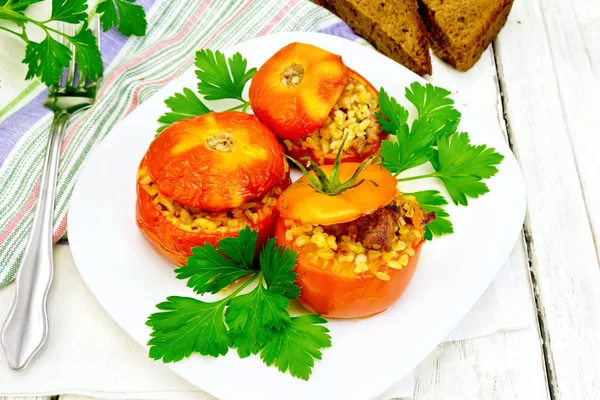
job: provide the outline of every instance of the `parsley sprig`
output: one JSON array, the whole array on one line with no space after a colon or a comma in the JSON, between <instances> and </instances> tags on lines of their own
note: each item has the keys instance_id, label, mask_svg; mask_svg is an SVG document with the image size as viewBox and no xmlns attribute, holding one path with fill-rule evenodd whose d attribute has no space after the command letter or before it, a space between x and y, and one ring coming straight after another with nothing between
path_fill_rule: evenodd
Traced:
<instances>
[{"instance_id":1,"label":"parsley sprig","mask_svg":"<svg viewBox=\"0 0 600 400\"><path fill-rule=\"evenodd\" d=\"M228 59L219 51L214 51L207 49L196 52L195 63L196 69L195 73L198 79L197 89L206 101L211 101L227 99L236 100L240 103L224 111L242 110L244 113L250 104L242 95L247 82L255 75L256 68L248 69L247 60L238 52ZM164 114L157 120L160 124L157 130L159 134L169 125L180 120L209 113L211 109L205 105L196 93L188 88L184 88L182 93L178 93L164 101L171 111Z\"/></svg>"},{"instance_id":2,"label":"parsley sprig","mask_svg":"<svg viewBox=\"0 0 600 400\"><path fill-rule=\"evenodd\" d=\"M161 311L150 315L146 324L152 328L149 356L165 363L179 361L195 353L216 357L225 355L231 347L243 358L257 353L268 366L273 365L283 372L289 371L292 376L307 380L311 374L315 359L321 359L321 349L332 346L328 329L323 326L327 321L317 315L291 317L287 310L289 300L297 299L300 293L300 287L294 284L297 275L293 271L296 262L297 252L276 246L274 237L268 241L260 252L257 265L254 260L258 233L245 226L236 238L226 238L218 242L218 249L210 244L193 248L193 254L186 265L175 270L178 279L187 279L187 285L197 293L217 293L242 278L246 278L243 284L221 300L207 302L193 298L172 296L156 306ZM245 290L253 283L257 284L251 291Z\"/></svg>"},{"instance_id":3,"label":"parsley sprig","mask_svg":"<svg viewBox=\"0 0 600 400\"><path fill-rule=\"evenodd\" d=\"M454 204L468 206L468 198L477 198L490 191L483 179L489 179L498 172L497 165L501 163L504 157L493 148L471 144L467 133L457 131L461 116L460 112L454 107L454 102L450 97L450 92L445 89L428 84L424 85L414 81L406 90L405 97L417 109L417 116L409 127L408 122L409 112L382 88L379 94L381 113L377 115L384 131L396 136L397 140L387 140L382 143L381 150L384 167L397 177L399 182L430 178L437 178L443 183ZM448 213L442 208L448 203L443 195L436 190L413 193L426 212L436 212L436 220L426 226L426 238L453 232L453 227L448 218ZM435 171L428 174L398 177L401 173L429 162Z\"/></svg>"},{"instance_id":4,"label":"parsley sprig","mask_svg":"<svg viewBox=\"0 0 600 400\"><path fill-rule=\"evenodd\" d=\"M51 85L60 79L63 69L68 67L74 56L80 72L85 76L93 80L102 76L103 68L100 52L93 33L88 25L88 7L87 0L52 0L52 8L50 18L40 21L29 17L26 13L28 6L44 0L0 0L0 20L6 20L15 23L20 31L0 26L0 30L12 34L26 42L25 56L22 62L28 66L26 79L39 77L45 85ZM103 0L98 4L96 11L100 16L102 26L105 31L114 26L118 26L120 32L128 36L133 35L144 35L146 31L146 20L144 11L141 6L133 4L134 0ZM77 25L76 33L70 36L53 27L53 22L63 22ZM43 31L45 38L39 42L30 39L28 35L28 25L34 25ZM118 15L115 6L119 10Z\"/></svg>"},{"instance_id":5,"label":"parsley sprig","mask_svg":"<svg viewBox=\"0 0 600 400\"><path fill-rule=\"evenodd\" d=\"M435 219L431 222L424 226L424 238L427 240L432 240L433 236L437 236L454 232L453 223L448 219L450 214L442 207L447 205L448 203L444 196L438 190L427 190L411 193L405 193L405 195L414 196L419 204L426 213L435 212Z\"/></svg>"}]
</instances>

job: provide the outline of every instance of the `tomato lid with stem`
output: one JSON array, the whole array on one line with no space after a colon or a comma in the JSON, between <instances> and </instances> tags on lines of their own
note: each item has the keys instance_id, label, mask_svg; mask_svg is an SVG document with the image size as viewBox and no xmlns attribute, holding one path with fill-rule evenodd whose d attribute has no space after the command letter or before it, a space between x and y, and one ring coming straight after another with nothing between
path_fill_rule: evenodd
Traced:
<instances>
[{"instance_id":1,"label":"tomato lid with stem","mask_svg":"<svg viewBox=\"0 0 600 400\"><path fill-rule=\"evenodd\" d=\"M316 224L327 225L348 222L369 214L385 206L391 202L396 194L397 180L391 173L381 166L372 163L380 157L372 155L360 163L341 163L341 157L342 151L339 151L333 165L319 166L309 158L305 160L307 168L301 162L288 156L288 159L301 169L303 176L282 193L278 200L277 205L280 214L283 218L295 220L303 224ZM346 134L340 148L342 149L347 138Z\"/></svg>"}]
</instances>

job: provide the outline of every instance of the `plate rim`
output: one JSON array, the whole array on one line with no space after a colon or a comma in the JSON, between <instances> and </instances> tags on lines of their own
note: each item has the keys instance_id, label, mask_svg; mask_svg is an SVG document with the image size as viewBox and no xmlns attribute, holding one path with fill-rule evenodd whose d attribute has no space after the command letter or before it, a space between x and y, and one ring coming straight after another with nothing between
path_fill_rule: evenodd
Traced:
<instances>
[{"instance_id":1,"label":"plate rim","mask_svg":"<svg viewBox=\"0 0 600 400\"><path fill-rule=\"evenodd\" d=\"M353 41L326 34L311 32L286 32L266 36L256 37L227 48L224 52L228 55L235 51L240 51L244 54L242 47L252 42L260 42L274 37L283 39L290 38L295 41L302 40L307 37L311 37L315 40L323 40L350 44L359 48L368 48ZM482 289L476 291L478 294L469 296L469 301L466 301L464 296L462 303L468 303L468 306L462 308L464 311L459 319L448 328L446 332L437 335L438 339L429 341L434 344L424 347L428 350L419 352L426 354L415 358L423 359L448 335L486 290L502 267L505 260L497 261L498 267L493 269L493 277L487 281L485 285L481 285ZM77 268L83 280L99 303L117 324L123 328L134 340L147 350L148 346L138 341L136 337L129 333L129 332L113 314L112 310L107 309L104 304L98 297L95 290L95 283L87 281L89 277L86 273L82 273L79 260L81 260L78 249L79 247L77 235L73 236L69 235L70 248ZM523 221L525 217L526 199L524 180L516 159L509 146L505 142L503 146L498 146L495 142L494 146L500 150L505 156L505 162L509 159L516 164L519 175L518 191L520 195L522 205L519 220ZM72 204L78 204L74 201L80 196L78 188L84 187L80 184L80 176L84 176L92 159L99 149L109 145L105 143L111 143L110 137L116 137L109 133L104 139L92 152L86 159L79 172L69 207L70 212ZM217 388L205 386L199 386L182 375L178 370L180 364L168 363L167 366L177 373L181 377L200 389L212 395L222 398L228 397L228 395ZM160 96L160 93L171 85L171 83L179 79L190 70L194 68L193 64L190 68L183 72L181 76L168 83L156 93L153 97ZM382 390L371 391L370 393L375 397L383 393L395 384L397 380L389 380L389 385ZM414 80L427 84L427 81L396 63L396 68L402 68L412 74ZM69 212L68 219L68 227L75 226L72 222L76 213ZM119 129L120 125L131 116L128 115L111 129L111 133ZM516 232L514 240L511 240L511 250L517 241L521 231L520 227ZM405 367L406 371L401 371L402 377L411 370ZM460 100L460 95L454 97L456 101ZM386 57L378 53L374 52L379 57ZM506 257L510 256L510 249ZM248 397L252 398L250 392ZM143 108L142 104L138 109ZM472 301L473 296L475 300Z\"/></svg>"}]
</instances>

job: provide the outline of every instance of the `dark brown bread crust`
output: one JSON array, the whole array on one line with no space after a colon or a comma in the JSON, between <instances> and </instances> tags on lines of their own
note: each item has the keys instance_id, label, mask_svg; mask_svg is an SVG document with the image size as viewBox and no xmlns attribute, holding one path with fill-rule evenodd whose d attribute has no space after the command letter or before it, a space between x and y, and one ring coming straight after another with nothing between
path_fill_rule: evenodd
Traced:
<instances>
[{"instance_id":1,"label":"dark brown bread crust","mask_svg":"<svg viewBox=\"0 0 600 400\"><path fill-rule=\"evenodd\" d=\"M511 10L513 0L419 0L419 11L428 30L432 49L437 56L446 61L458 70L465 71L471 68L479 59L483 52L503 27Z\"/></svg>"},{"instance_id":2,"label":"dark brown bread crust","mask_svg":"<svg viewBox=\"0 0 600 400\"><path fill-rule=\"evenodd\" d=\"M364 37L380 51L387 56L422 76L432 73L432 68L428 44L427 31L418 13L418 5L416 0L314 0L315 3L325 7L337 15L353 28L357 34Z\"/></svg>"}]
</instances>

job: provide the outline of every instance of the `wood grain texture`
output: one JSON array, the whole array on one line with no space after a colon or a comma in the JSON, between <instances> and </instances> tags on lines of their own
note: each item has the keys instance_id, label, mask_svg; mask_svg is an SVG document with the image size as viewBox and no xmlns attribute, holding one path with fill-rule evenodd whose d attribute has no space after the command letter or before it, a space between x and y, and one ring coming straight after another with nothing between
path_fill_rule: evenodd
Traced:
<instances>
[{"instance_id":1,"label":"wood grain texture","mask_svg":"<svg viewBox=\"0 0 600 400\"><path fill-rule=\"evenodd\" d=\"M597 155L600 148L600 130L597 126L598 111L600 107L600 66L597 62L600 56L600 4L595 0L595 7L591 7L591 1L557 1L540 0L540 6L543 26L548 38L552 66L554 70L559 95L560 109L565 122L567 134L572 144L572 149L580 179L586 207L595 241L597 253L600 254L600 186L598 176L600 169L600 159Z\"/></svg>"},{"instance_id":2,"label":"wood grain texture","mask_svg":"<svg viewBox=\"0 0 600 400\"><path fill-rule=\"evenodd\" d=\"M527 0L515 2L507 27L501 32L495 44L500 80L504 97L504 107L512 145L523 170L528 192L528 212L526 222L529 238L529 253L536 297L545 345L546 360L553 399L596 399L600 391L600 277L600 269L588 212L592 203L597 207L598 178L593 176L594 165L585 146L593 147L598 138L586 116L576 110L577 105L594 98L578 97L593 95L585 85L592 85L592 81L579 79L578 74L588 78L593 75L590 62L581 59L584 49L575 41L581 39L578 23L563 3L575 4L574 1Z\"/></svg>"},{"instance_id":3,"label":"wood grain texture","mask_svg":"<svg viewBox=\"0 0 600 400\"><path fill-rule=\"evenodd\" d=\"M533 328L525 330L498 332L492 335L465 341L443 343L416 369L415 400L454 399L492 400L519 399L538 400L549 399L543 367L543 362L537 329ZM538 346L533 345L537 341Z\"/></svg>"},{"instance_id":4,"label":"wood grain texture","mask_svg":"<svg viewBox=\"0 0 600 400\"><path fill-rule=\"evenodd\" d=\"M522 399L541 400L550 398L546 377L542 347L528 278L529 274L526 262L523 258L524 250L524 243L520 241L513 251L507 265L519 290L519 295L524 307L530 307L530 318L531 328L504 332L469 340L443 343L416 369L415 400L452 399Z\"/></svg>"},{"instance_id":5,"label":"wood grain texture","mask_svg":"<svg viewBox=\"0 0 600 400\"><path fill-rule=\"evenodd\" d=\"M489 336L465 341L442 343L416 370L415 400L444 399L548 399L549 395L540 336L538 331L537 318L530 279L529 264L524 239L522 236L504 267L509 269L515 294L522 306L529 310L529 321L531 329L497 333ZM488 123L487 127L491 135L502 134L507 140L507 134L493 49L490 47L485 51L480 60L469 72L457 76L455 71L434 59L434 74L429 80L433 83L447 88L468 99L476 99L480 101L467 105L473 113Z\"/></svg>"}]
</instances>

